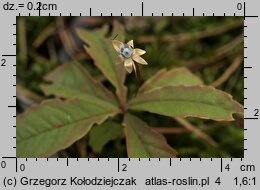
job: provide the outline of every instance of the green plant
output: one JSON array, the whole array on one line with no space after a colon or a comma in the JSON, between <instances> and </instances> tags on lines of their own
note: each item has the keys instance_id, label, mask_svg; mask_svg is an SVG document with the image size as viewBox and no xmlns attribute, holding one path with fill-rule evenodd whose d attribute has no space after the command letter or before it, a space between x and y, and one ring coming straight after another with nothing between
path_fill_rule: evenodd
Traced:
<instances>
[{"instance_id":1,"label":"green plant","mask_svg":"<svg viewBox=\"0 0 260 190\"><path fill-rule=\"evenodd\" d=\"M115 92L108 89L99 81L94 78L90 74L81 64L74 62L63 64L46 76L45 80L51 84L42 84L42 91L47 95L55 95L55 99L47 100L38 105L34 106L24 113L18 116L17 121L17 157L47 157L58 151L68 147L75 142L90 133L90 144L95 152L99 152L106 143L112 139L122 136L124 131L126 142L128 157L176 157L176 151L168 145L165 138L150 127L143 121L132 113L132 111L145 111L171 117L195 117L220 121L231 121L235 113L243 115L243 107L228 94L222 91L209 86L204 85L202 80L193 74L186 68L174 68L168 71L164 69L159 71L142 85L134 96L127 98L127 89L124 85L126 74L123 64L115 64L116 54L112 46L111 39L104 37L107 32L107 27L94 31L79 29L77 32L79 36L86 45L85 48L87 52L93 60L96 67L102 72L104 76L115 88ZM124 31L121 25L115 22L111 38L118 34L119 41L124 41ZM110 119L118 115L123 115L123 121L118 122Z\"/></svg>"}]
</instances>

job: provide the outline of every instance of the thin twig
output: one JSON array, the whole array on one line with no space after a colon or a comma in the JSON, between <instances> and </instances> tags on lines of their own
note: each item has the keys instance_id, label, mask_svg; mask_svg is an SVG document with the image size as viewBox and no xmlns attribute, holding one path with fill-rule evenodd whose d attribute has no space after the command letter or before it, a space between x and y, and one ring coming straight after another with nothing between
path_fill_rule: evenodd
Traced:
<instances>
[{"instance_id":1,"label":"thin twig","mask_svg":"<svg viewBox=\"0 0 260 190\"><path fill-rule=\"evenodd\" d=\"M23 103L29 106L36 103L40 103L43 99L43 98L31 91L30 90L23 87L19 85L17 85L16 89L17 99L18 99Z\"/></svg>"},{"instance_id":2,"label":"thin twig","mask_svg":"<svg viewBox=\"0 0 260 190\"><path fill-rule=\"evenodd\" d=\"M241 73L243 76L243 68L240 68L242 69L238 72L236 72L230 77L224 90L226 92L232 94L232 91L235 87L239 79L241 79Z\"/></svg>"},{"instance_id":3,"label":"thin twig","mask_svg":"<svg viewBox=\"0 0 260 190\"><path fill-rule=\"evenodd\" d=\"M23 63L22 67L24 70L25 72L27 65L27 52L28 54L27 48L27 44L26 27L26 22L25 17L19 17L18 22L18 31L19 39L18 37L19 41L19 49L20 53L19 54L21 58L21 62Z\"/></svg>"},{"instance_id":4,"label":"thin twig","mask_svg":"<svg viewBox=\"0 0 260 190\"><path fill-rule=\"evenodd\" d=\"M172 35L171 34L162 36L162 38L161 40L165 42L177 43L181 43L189 41L194 39L199 40L210 37L217 36L219 35L238 28L243 26L243 20L239 20L239 21L235 23L230 25L230 24L225 25L222 27L215 28L209 31L203 31L193 34L195 33L188 33L184 34ZM147 35L145 36L141 36L136 40L140 43L150 43L156 41L158 38L158 36L154 35L147 36Z\"/></svg>"},{"instance_id":5,"label":"thin twig","mask_svg":"<svg viewBox=\"0 0 260 190\"><path fill-rule=\"evenodd\" d=\"M215 147L218 147L218 144L210 137L205 133L203 132L199 129L190 123L190 122L183 118L177 117L175 118L173 118L177 121L182 125L188 130L191 132L192 132L200 138L202 139L211 145Z\"/></svg>"},{"instance_id":6,"label":"thin twig","mask_svg":"<svg viewBox=\"0 0 260 190\"><path fill-rule=\"evenodd\" d=\"M56 31L55 22L53 22L47 26L41 33L34 41L32 45L32 47L35 47L33 48L38 49L48 37L49 38L53 33L54 35L55 29Z\"/></svg>"},{"instance_id":7,"label":"thin twig","mask_svg":"<svg viewBox=\"0 0 260 190\"><path fill-rule=\"evenodd\" d=\"M86 139L84 136L84 138L76 142L76 145L80 158L86 158L87 156L87 146Z\"/></svg>"},{"instance_id":8,"label":"thin twig","mask_svg":"<svg viewBox=\"0 0 260 190\"><path fill-rule=\"evenodd\" d=\"M165 127L155 127L157 128L152 128L159 133L168 134L182 133L186 132L190 132L190 131L184 128L178 127L180 128Z\"/></svg>"},{"instance_id":9,"label":"thin twig","mask_svg":"<svg viewBox=\"0 0 260 190\"><path fill-rule=\"evenodd\" d=\"M239 34L235 39L221 47L215 51L212 57L208 57L204 59L195 60L187 61L186 66L190 69L194 71L195 70L201 69L207 66L210 66L219 62L223 59L227 57L228 55L233 54L239 52L243 50L243 49L242 45L240 49L235 49L239 47L239 43L240 45L243 41L243 35ZM238 51L235 51L236 50Z\"/></svg>"},{"instance_id":10,"label":"thin twig","mask_svg":"<svg viewBox=\"0 0 260 190\"><path fill-rule=\"evenodd\" d=\"M116 34L114 38L111 40L115 40L118 36L118 34Z\"/></svg>"},{"instance_id":11,"label":"thin twig","mask_svg":"<svg viewBox=\"0 0 260 190\"><path fill-rule=\"evenodd\" d=\"M59 34L61 41L66 51L72 59L73 59L77 60L75 56L75 55L78 50L77 45L76 45L71 33L66 27L64 23L64 19L61 17L57 19L57 23L59 30L58 34Z\"/></svg>"},{"instance_id":12,"label":"thin twig","mask_svg":"<svg viewBox=\"0 0 260 190\"><path fill-rule=\"evenodd\" d=\"M233 62L223 74L216 80L210 84L211 86L216 87L220 85L226 81L228 78L229 80L230 75L232 75L235 70L236 72L236 70L242 62L242 58L239 56L235 58Z\"/></svg>"},{"instance_id":13,"label":"thin twig","mask_svg":"<svg viewBox=\"0 0 260 190\"><path fill-rule=\"evenodd\" d=\"M52 40L48 40L47 42L47 46L51 62L57 62L58 58L57 59L57 54L54 43Z\"/></svg>"}]
</instances>

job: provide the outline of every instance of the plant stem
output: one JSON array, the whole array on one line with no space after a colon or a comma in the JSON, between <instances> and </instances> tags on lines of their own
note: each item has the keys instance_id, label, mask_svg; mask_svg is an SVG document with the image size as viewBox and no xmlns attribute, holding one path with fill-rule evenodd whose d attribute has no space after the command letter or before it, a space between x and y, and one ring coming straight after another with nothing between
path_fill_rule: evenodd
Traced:
<instances>
[{"instance_id":1,"label":"plant stem","mask_svg":"<svg viewBox=\"0 0 260 190\"><path fill-rule=\"evenodd\" d=\"M135 68L135 74L137 79L138 89L141 85L142 81L141 73L139 65L134 62L135 66L136 70Z\"/></svg>"}]
</instances>

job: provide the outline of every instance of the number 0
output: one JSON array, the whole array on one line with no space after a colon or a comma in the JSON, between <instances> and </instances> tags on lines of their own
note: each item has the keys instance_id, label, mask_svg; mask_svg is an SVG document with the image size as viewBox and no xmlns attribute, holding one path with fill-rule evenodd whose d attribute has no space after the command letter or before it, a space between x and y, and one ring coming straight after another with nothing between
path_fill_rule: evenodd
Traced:
<instances>
[{"instance_id":1,"label":"number 0","mask_svg":"<svg viewBox=\"0 0 260 190\"><path fill-rule=\"evenodd\" d=\"M242 10L243 6L242 3L238 3L237 5L237 9L240 10Z\"/></svg>"},{"instance_id":2,"label":"number 0","mask_svg":"<svg viewBox=\"0 0 260 190\"><path fill-rule=\"evenodd\" d=\"M22 164L20 166L20 171L25 171L25 166L26 165Z\"/></svg>"},{"instance_id":3,"label":"number 0","mask_svg":"<svg viewBox=\"0 0 260 190\"><path fill-rule=\"evenodd\" d=\"M1 163L1 168L6 168L6 163L7 162L3 161Z\"/></svg>"},{"instance_id":4,"label":"number 0","mask_svg":"<svg viewBox=\"0 0 260 190\"><path fill-rule=\"evenodd\" d=\"M32 10L33 8L33 3L32 2L28 2L27 4L27 8L28 10Z\"/></svg>"}]
</instances>

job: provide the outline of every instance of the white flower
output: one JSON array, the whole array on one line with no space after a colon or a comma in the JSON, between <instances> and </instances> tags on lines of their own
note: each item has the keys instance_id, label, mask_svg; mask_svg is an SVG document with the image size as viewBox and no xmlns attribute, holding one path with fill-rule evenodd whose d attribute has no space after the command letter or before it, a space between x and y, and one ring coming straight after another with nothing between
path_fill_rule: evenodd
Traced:
<instances>
[{"instance_id":1,"label":"white flower","mask_svg":"<svg viewBox=\"0 0 260 190\"><path fill-rule=\"evenodd\" d=\"M113 46L118 53L119 53L116 63L119 64L123 63L127 71L127 72L131 73L134 68L135 73L136 71L136 67L135 62L136 62L143 65L148 65L148 64L143 58L139 57L147 52L143 50L138 48L134 48L133 40L131 40L126 44L123 43L117 40L113 40L112 42Z\"/></svg>"}]
</instances>

